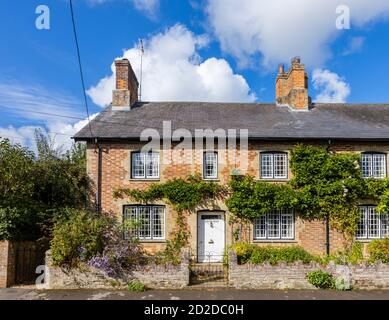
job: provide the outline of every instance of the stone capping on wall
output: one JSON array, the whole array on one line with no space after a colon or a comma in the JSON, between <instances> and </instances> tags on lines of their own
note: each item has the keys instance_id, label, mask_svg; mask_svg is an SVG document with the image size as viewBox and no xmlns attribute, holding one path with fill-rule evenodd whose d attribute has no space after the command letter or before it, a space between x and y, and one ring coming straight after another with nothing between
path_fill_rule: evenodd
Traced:
<instances>
[{"instance_id":1,"label":"stone capping on wall","mask_svg":"<svg viewBox=\"0 0 389 320\"><path fill-rule=\"evenodd\" d=\"M54 266L52 262L52 258L50 250L46 252L46 261L45 284L39 287L45 289L78 289L82 288L89 289L102 289L125 288L128 282L135 280L142 282L147 288L170 289L177 289L186 287L189 283L189 251L183 250L181 254L181 264L176 266L171 264L163 265L152 264L143 266L143 265L136 266L120 279L115 279L105 275L102 271L89 267L85 267L85 269L70 269Z\"/></svg>"},{"instance_id":2,"label":"stone capping on wall","mask_svg":"<svg viewBox=\"0 0 389 320\"><path fill-rule=\"evenodd\" d=\"M360 289L389 289L389 264L385 264L381 262L373 264L364 263L356 265L337 265L332 262L325 266L315 262L305 264L301 261L289 264L284 262L276 265L271 265L268 263L254 265L249 263L242 265L238 265L236 252L230 249L229 254L229 286L241 289L315 289L315 287L308 282L305 275L310 271L314 271L319 269L330 273L336 278L341 278L350 282L353 288Z\"/></svg>"}]
</instances>

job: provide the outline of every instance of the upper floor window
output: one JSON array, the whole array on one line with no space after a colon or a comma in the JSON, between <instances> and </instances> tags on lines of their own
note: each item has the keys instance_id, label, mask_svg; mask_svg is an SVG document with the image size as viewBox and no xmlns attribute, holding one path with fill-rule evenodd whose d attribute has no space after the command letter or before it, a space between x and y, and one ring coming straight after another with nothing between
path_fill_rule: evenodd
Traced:
<instances>
[{"instance_id":1,"label":"upper floor window","mask_svg":"<svg viewBox=\"0 0 389 320\"><path fill-rule=\"evenodd\" d=\"M288 176L288 158L287 153L271 152L260 153L260 170L262 179L286 179Z\"/></svg>"},{"instance_id":2,"label":"upper floor window","mask_svg":"<svg viewBox=\"0 0 389 320\"><path fill-rule=\"evenodd\" d=\"M365 239L384 238L389 236L389 216L385 214L377 214L375 206L361 206L359 208L361 216L358 226L356 237L359 239Z\"/></svg>"},{"instance_id":3,"label":"upper floor window","mask_svg":"<svg viewBox=\"0 0 389 320\"><path fill-rule=\"evenodd\" d=\"M218 156L217 152L213 152L207 151L203 153L203 175L204 179L217 179L218 177Z\"/></svg>"},{"instance_id":4,"label":"upper floor window","mask_svg":"<svg viewBox=\"0 0 389 320\"><path fill-rule=\"evenodd\" d=\"M271 211L264 215L254 220L253 224L254 228L254 240L269 239L294 239L294 221L295 223L294 211L291 209L285 209L283 210L275 210Z\"/></svg>"},{"instance_id":5,"label":"upper floor window","mask_svg":"<svg viewBox=\"0 0 389 320\"><path fill-rule=\"evenodd\" d=\"M386 154L380 153L363 153L362 156L362 176L365 178L384 178L386 175Z\"/></svg>"},{"instance_id":6,"label":"upper floor window","mask_svg":"<svg viewBox=\"0 0 389 320\"><path fill-rule=\"evenodd\" d=\"M130 221L130 231L132 235L142 240L160 240L165 238L165 206L136 206L130 205L124 207L124 221ZM128 238L128 234L125 234L125 238Z\"/></svg>"},{"instance_id":7,"label":"upper floor window","mask_svg":"<svg viewBox=\"0 0 389 320\"><path fill-rule=\"evenodd\" d=\"M132 179L159 179L159 153L155 152L141 153L143 152L132 152Z\"/></svg>"}]
</instances>

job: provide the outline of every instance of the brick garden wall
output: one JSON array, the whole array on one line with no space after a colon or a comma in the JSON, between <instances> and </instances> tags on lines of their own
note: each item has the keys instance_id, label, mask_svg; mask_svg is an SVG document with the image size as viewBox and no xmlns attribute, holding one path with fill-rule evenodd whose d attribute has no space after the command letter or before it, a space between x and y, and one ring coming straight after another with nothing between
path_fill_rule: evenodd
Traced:
<instances>
[{"instance_id":1,"label":"brick garden wall","mask_svg":"<svg viewBox=\"0 0 389 320\"><path fill-rule=\"evenodd\" d=\"M14 284L15 280L15 251L13 243L9 241L0 241L0 288L5 288L10 286Z\"/></svg>"}]
</instances>

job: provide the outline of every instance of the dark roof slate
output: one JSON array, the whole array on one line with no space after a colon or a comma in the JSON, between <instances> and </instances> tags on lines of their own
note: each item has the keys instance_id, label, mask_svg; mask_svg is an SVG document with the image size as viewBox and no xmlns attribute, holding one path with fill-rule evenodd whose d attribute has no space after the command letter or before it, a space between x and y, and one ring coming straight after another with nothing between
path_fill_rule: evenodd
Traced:
<instances>
[{"instance_id":1,"label":"dark roof slate","mask_svg":"<svg viewBox=\"0 0 389 320\"><path fill-rule=\"evenodd\" d=\"M109 106L97 116L91 123L93 136L102 139L137 139L145 128L152 128L161 131L163 121L171 121L172 130L183 128L189 130L193 133L195 129L248 129L250 138L267 139L322 139L389 140L389 104L316 104L308 111L295 111L286 106L278 106L274 104L242 103L214 103L192 102L144 102L136 104L130 111L115 111ZM91 133L87 125L74 136L77 141L91 139Z\"/></svg>"}]
</instances>

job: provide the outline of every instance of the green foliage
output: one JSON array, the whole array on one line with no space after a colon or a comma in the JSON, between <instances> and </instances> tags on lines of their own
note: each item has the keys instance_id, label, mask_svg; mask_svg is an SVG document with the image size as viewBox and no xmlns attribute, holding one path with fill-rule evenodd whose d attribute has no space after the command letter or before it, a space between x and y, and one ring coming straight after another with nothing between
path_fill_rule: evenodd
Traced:
<instances>
[{"instance_id":1,"label":"green foliage","mask_svg":"<svg viewBox=\"0 0 389 320\"><path fill-rule=\"evenodd\" d=\"M257 246L257 245L240 242L233 245L230 248L236 251L237 255L238 263L241 264L250 263L255 264L259 264L267 262L274 265L280 262L284 262L291 263L298 261L302 261L304 263L309 263L312 261L318 261L318 258L310 254L302 248L297 246L284 247L264 246Z\"/></svg>"},{"instance_id":2,"label":"green foliage","mask_svg":"<svg viewBox=\"0 0 389 320\"><path fill-rule=\"evenodd\" d=\"M372 240L368 246L369 257L369 261L372 262L381 261L384 263L389 263L389 238L384 238L386 239L380 239Z\"/></svg>"},{"instance_id":3,"label":"green foliage","mask_svg":"<svg viewBox=\"0 0 389 320\"><path fill-rule=\"evenodd\" d=\"M166 241L166 248L164 252L165 261L175 264L180 262L180 255L181 249L187 245L190 234L184 216L185 212L190 211L195 207L199 205L203 202L210 199L222 198L227 193L227 188L211 181L204 181L199 175L191 176L185 179L178 178L170 180L164 183L154 184L144 190L132 189L124 188L115 190L113 193L114 198L120 198L129 197L138 202L147 204L162 199L167 200L177 212L176 224L177 228L174 239Z\"/></svg>"},{"instance_id":4,"label":"green foliage","mask_svg":"<svg viewBox=\"0 0 389 320\"><path fill-rule=\"evenodd\" d=\"M148 189L144 190L130 189L116 189L113 194L114 198L121 198L127 196L141 203L150 203L158 200L167 199L178 212L189 211L202 202L208 199L220 198L227 192L226 188L212 181L203 181L201 177L197 175L195 176L190 176L186 179L176 178L163 183L151 185Z\"/></svg>"},{"instance_id":5,"label":"green foliage","mask_svg":"<svg viewBox=\"0 0 389 320\"><path fill-rule=\"evenodd\" d=\"M332 224L340 230L350 234L355 232L359 216L357 208L358 201L363 194L363 181L359 166L360 157L356 154L352 153L339 153L333 154L320 147L297 145L291 153L291 158L290 165L294 176L290 184L300 195L300 200L298 208L302 216L307 219L325 219L329 217Z\"/></svg>"},{"instance_id":6,"label":"green foliage","mask_svg":"<svg viewBox=\"0 0 389 320\"><path fill-rule=\"evenodd\" d=\"M341 277L337 277L335 281L335 289L339 291L347 291L352 289L351 282L349 278L348 279L344 277L340 276Z\"/></svg>"},{"instance_id":7,"label":"green foliage","mask_svg":"<svg viewBox=\"0 0 389 320\"><path fill-rule=\"evenodd\" d=\"M146 286L141 282L136 280L132 280L127 284L127 288L129 291L136 292L143 292L147 290Z\"/></svg>"},{"instance_id":8,"label":"green foliage","mask_svg":"<svg viewBox=\"0 0 389 320\"><path fill-rule=\"evenodd\" d=\"M307 275L308 282L318 288L323 289L331 289L335 288L335 280L332 275L326 272L321 270L317 270L317 271L308 272Z\"/></svg>"},{"instance_id":9,"label":"green foliage","mask_svg":"<svg viewBox=\"0 0 389 320\"><path fill-rule=\"evenodd\" d=\"M26 201L30 203L34 190L34 184L31 178L33 174L34 156L32 152L18 144L12 145L9 140L5 139L0 141L0 207L14 206Z\"/></svg>"},{"instance_id":10,"label":"green foliage","mask_svg":"<svg viewBox=\"0 0 389 320\"><path fill-rule=\"evenodd\" d=\"M322 259L322 264L327 264L331 261L332 261L336 264L342 265L347 264L357 264L363 262L364 260L362 248L362 243L354 241L350 247L345 249L346 250L336 252L335 254L328 256Z\"/></svg>"},{"instance_id":11,"label":"green foliage","mask_svg":"<svg viewBox=\"0 0 389 320\"><path fill-rule=\"evenodd\" d=\"M298 196L290 186L281 184L273 184L261 181L255 181L253 177L249 176L244 177L240 176L234 176L231 180L229 185L231 190L230 197L226 200L226 204L230 211L238 217L242 219L250 220L268 212L273 209L277 209L294 208L298 203Z\"/></svg>"},{"instance_id":12,"label":"green foliage","mask_svg":"<svg viewBox=\"0 0 389 320\"><path fill-rule=\"evenodd\" d=\"M169 262L177 266L181 261L181 248L188 246L188 240L190 235L183 213L177 215L176 224L177 230L173 239L166 241L166 246L163 254L164 258L164 262Z\"/></svg>"},{"instance_id":13,"label":"green foliage","mask_svg":"<svg viewBox=\"0 0 389 320\"><path fill-rule=\"evenodd\" d=\"M101 214L92 212L69 209L67 218L63 217L56 222L53 229L53 237L51 241L51 248L53 263L56 265L67 265L73 267L78 266L79 262L88 260L98 254L103 252L104 246L104 232L108 226L113 224L114 222L112 218L107 216L102 216Z\"/></svg>"},{"instance_id":14,"label":"green foliage","mask_svg":"<svg viewBox=\"0 0 389 320\"><path fill-rule=\"evenodd\" d=\"M11 144L9 140L0 140L0 239L25 240L33 240L43 237L49 238L53 220L59 211L66 207L79 208L84 208L88 204L87 191L88 179L85 164L85 145L75 145L65 154L61 154L59 150L53 148L53 143L39 131L36 132L37 155L28 149L17 144Z\"/></svg>"},{"instance_id":15,"label":"green foliage","mask_svg":"<svg viewBox=\"0 0 389 320\"><path fill-rule=\"evenodd\" d=\"M360 199L370 199L378 203L377 212L389 214L389 179L362 179L359 165L360 159L359 155L354 153L330 153L325 148L306 145L297 145L291 152L290 166L294 177L286 184L277 184L261 181L257 181L252 177L234 176L229 185L231 191L226 203L230 211L243 220L251 220L274 209L281 209L292 208L297 210L303 219L329 219L332 226L341 231L350 239L355 233L360 216L358 206Z\"/></svg>"}]
</instances>

